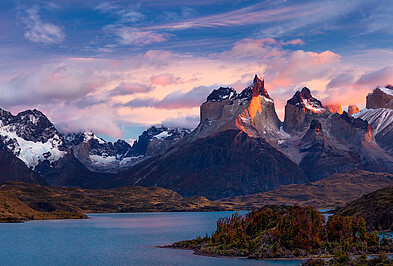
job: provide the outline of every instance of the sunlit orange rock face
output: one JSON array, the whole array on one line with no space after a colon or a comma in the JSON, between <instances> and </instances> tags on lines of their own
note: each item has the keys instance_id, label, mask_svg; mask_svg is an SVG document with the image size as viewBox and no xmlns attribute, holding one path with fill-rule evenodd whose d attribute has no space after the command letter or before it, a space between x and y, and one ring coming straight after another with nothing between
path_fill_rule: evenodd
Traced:
<instances>
[{"instance_id":1,"label":"sunlit orange rock face","mask_svg":"<svg viewBox=\"0 0 393 266\"><path fill-rule=\"evenodd\" d=\"M359 107L356 105L352 105L348 106L348 115L350 116L355 113L359 112Z\"/></svg>"},{"instance_id":2,"label":"sunlit orange rock face","mask_svg":"<svg viewBox=\"0 0 393 266\"><path fill-rule=\"evenodd\" d=\"M271 136L276 134L279 130L280 124L281 124L275 111L274 102L270 97L267 92L264 85L264 79L259 79L256 75L253 82L251 86L245 89L244 93L239 95L240 99L250 100L250 101L247 107L236 119L236 126L240 129L246 133L251 137L266 136Z\"/></svg>"},{"instance_id":3,"label":"sunlit orange rock face","mask_svg":"<svg viewBox=\"0 0 393 266\"><path fill-rule=\"evenodd\" d=\"M336 104L331 104L329 105L325 105L324 107L329 111L332 113L336 113L341 114L343 113L342 107L340 105Z\"/></svg>"}]
</instances>

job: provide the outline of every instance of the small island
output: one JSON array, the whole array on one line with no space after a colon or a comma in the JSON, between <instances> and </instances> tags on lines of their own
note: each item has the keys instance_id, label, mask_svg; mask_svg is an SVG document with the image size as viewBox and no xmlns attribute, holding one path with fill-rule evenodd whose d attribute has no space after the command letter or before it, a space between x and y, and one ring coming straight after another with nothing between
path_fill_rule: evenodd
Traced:
<instances>
[{"instance_id":1,"label":"small island","mask_svg":"<svg viewBox=\"0 0 393 266\"><path fill-rule=\"evenodd\" d=\"M218 219L217 224L217 229L211 236L199 237L192 240L181 241L165 247L172 248L189 249L194 250L195 254L211 256L242 257L253 259L310 259L304 262L305 265L324 265L325 262L348 265L351 260L367 260L366 254L393 253L393 240L390 235L367 231L367 227L363 218L355 218L332 215L326 221L321 213L312 206L302 207L297 205L291 206L272 205L262 207L243 216L236 213L229 217ZM383 260L393 263L389 258L381 256L374 259Z\"/></svg>"}]
</instances>

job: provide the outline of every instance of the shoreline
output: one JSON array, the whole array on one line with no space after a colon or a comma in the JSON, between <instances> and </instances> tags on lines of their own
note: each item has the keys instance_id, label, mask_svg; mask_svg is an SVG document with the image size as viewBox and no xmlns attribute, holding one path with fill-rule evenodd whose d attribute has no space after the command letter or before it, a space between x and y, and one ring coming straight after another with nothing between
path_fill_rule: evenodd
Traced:
<instances>
[{"instance_id":1,"label":"shoreline","mask_svg":"<svg viewBox=\"0 0 393 266\"><path fill-rule=\"evenodd\" d=\"M288 258L290 257L278 258L256 258L248 256L233 256L221 255L211 254L200 252L198 252L198 250L186 248L178 247L173 247L170 245L159 245L155 247L158 248L164 248L171 249L186 250L193 251L193 255L200 256L210 257L221 258L245 259L252 260L263 261L267 260L268 261L304 261L310 259L324 259L324 260L333 258L334 256L335 255L323 256L314 255L307 257L296 257ZM366 257L377 256L381 254L371 254L365 253ZM384 253L389 256L393 256L393 253ZM361 256L352 254L350 256L354 257L355 256Z\"/></svg>"}]
</instances>

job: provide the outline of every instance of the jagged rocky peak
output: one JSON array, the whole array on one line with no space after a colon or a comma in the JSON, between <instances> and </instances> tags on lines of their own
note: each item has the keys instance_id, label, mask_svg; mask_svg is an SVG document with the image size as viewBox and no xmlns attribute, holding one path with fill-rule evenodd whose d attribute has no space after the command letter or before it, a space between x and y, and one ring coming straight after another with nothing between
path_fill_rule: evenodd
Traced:
<instances>
[{"instance_id":1,"label":"jagged rocky peak","mask_svg":"<svg viewBox=\"0 0 393 266\"><path fill-rule=\"evenodd\" d=\"M1 110L0 114L0 149L10 151L31 168L35 168L39 163L47 160L51 163L56 161L64 156L64 154L68 151L62 136L44 114L35 109L21 112L14 116L9 111Z\"/></svg>"},{"instance_id":2,"label":"jagged rocky peak","mask_svg":"<svg viewBox=\"0 0 393 266\"><path fill-rule=\"evenodd\" d=\"M141 137L145 137L160 139L166 139L171 140L183 138L190 133L190 129L182 128L171 128L164 126L152 126L142 133Z\"/></svg>"},{"instance_id":3,"label":"jagged rocky peak","mask_svg":"<svg viewBox=\"0 0 393 266\"><path fill-rule=\"evenodd\" d=\"M293 97L289 100L288 99L287 104L289 104L304 108L314 113L322 113L326 111L321 102L317 99L313 97L310 90L306 87L304 87L301 91L297 91Z\"/></svg>"},{"instance_id":4,"label":"jagged rocky peak","mask_svg":"<svg viewBox=\"0 0 393 266\"><path fill-rule=\"evenodd\" d=\"M152 155L172 146L176 142L181 139L185 138L191 131L190 129L182 128L172 128L164 126L152 126L146 130L139 136L137 142L136 140L132 147L134 154L139 155Z\"/></svg>"},{"instance_id":5,"label":"jagged rocky peak","mask_svg":"<svg viewBox=\"0 0 393 266\"><path fill-rule=\"evenodd\" d=\"M369 125L367 121L360 118L354 118L350 116L349 115L348 113L344 111L343 114L340 115L340 118L347 122L349 124L350 124L356 128L358 128L367 131L370 129Z\"/></svg>"},{"instance_id":6,"label":"jagged rocky peak","mask_svg":"<svg viewBox=\"0 0 393 266\"><path fill-rule=\"evenodd\" d=\"M264 79L260 79L256 74L255 76L252 84L246 88L238 95L238 99L250 101L252 98L253 97L259 96L263 96L267 98L268 99L272 100L264 86Z\"/></svg>"},{"instance_id":7,"label":"jagged rocky peak","mask_svg":"<svg viewBox=\"0 0 393 266\"><path fill-rule=\"evenodd\" d=\"M335 104L330 104L328 105L323 106L329 111L329 112L334 113L342 114L343 112L341 105Z\"/></svg>"},{"instance_id":8,"label":"jagged rocky peak","mask_svg":"<svg viewBox=\"0 0 393 266\"><path fill-rule=\"evenodd\" d=\"M235 98L237 95L237 91L230 87L221 87L218 89L214 89L212 93L207 97L207 102L221 102L221 101Z\"/></svg>"},{"instance_id":9,"label":"jagged rocky peak","mask_svg":"<svg viewBox=\"0 0 393 266\"><path fill-rule=\"evenodd\" d=\"M360 111L359 107L356 105L349 105L348 108L348 112L347 112L349 116L351 116L356 113Z\"/></svg>"},{"instance_id":10,"label":"jagged rocky peak","mask_svg":"<svg viewBox=\"0 0 393 266\"><path fill-rule=\"evenodd\" d=\"M310 126L306 133L303 137L302 140L306 142L310 142L313 143L313 142L322 140L324 135L323 133L322 126L319 120L315 119L313 119L310 124Z\"/></svg>"},{"instance_id":11,"label":"jagged rocky peak","mask_svg":"<svg viewBox=\"0 0 393 266\"><path fill-rule=\"evenodd\" d=\"M11 116L13 115L8 111L1 108L0 109L0 120L4 120Z\"/></svg>"},{"instance_id":12,"label":"jagged rocky peak","mask_svg":"<svg viewBox=\"0 0 393 266\"><path fill-rule=\"evenodd\" d=\"M57 139L60 135L55 127L45 115L40 111L36 109L32 110L27 110L19 113L15 116L9 112L1 109L1 118L2 126L7 128L7 130L15 132L18 136L28 141L40 142L44 143L51 139L55 137L55 135Z\"/></svg>"},{"instance_id":13,"label":"jagged rocky peak","mask_svg":"<svg viewBox=\"0 0 393 266\"><path fill-rule=\"evenodd\" d=\"M90 170L98 172L107 172L114 173L125 167L129 166L136 161L138 156L134 156L131 145L125 141L120 139L113 143L109 141L108 142L94 134L93 132L87 131L88 132L71 133L65 136L65 141L68 147L73 150L75 157L85 166Z\"/></svg>"},{"instance_id":14,"label":"jagged rocky peak","mask_svg":"<svg viewBox=\"0 0 393 266\"><path fill-rule=\"evenodd\" d=\"M342 115L334 114L330 117L330 134L338 139L344 140L349 143L357 145L361 145L361 143L367 136L371 140L373 137L371 133L371 127L366 120L349 116L345 110Z\"/></svg>"},{"instance_id":15,"label":"jagged rocky peak","mask_svg":"<svg viewBox=\"0 0 393 266\"><path fill-rule=\"evenodd\" d=\"M322 125L319 120L315 119L313 119L310 124L310 126L306 133L303 137L302 139L303 141L312 143L316 141L320 141L323 140L324 134L322 129Z\"/></svg>"},{"instance_id":16,"label":"jagged rocky peak","mask_svg":"<svg viewBox=\"0 0 393 266\"><path fill-rule=\"evenodd\" d=\"M391 85L387 85L384 87L378 87L368 94L366 98L366 108L370 109L383 108L388 108L393 109L393 86Z\"/></svg>"},{"instance_id":17,"label":"jagged rocky peak","mask_svg":"<svg viewBox=\"0 0 393 266\"><path fill-rule=\"evenodd\" d=\"M200 123L193 133L191 137L201 138L216 134L223 131L231 129L236 130L241 130L245 132L250 136L256 137L274 135L278 132L282 122L279 120L275 111L274 102L266 90L264 84L264 80L255 75L252 84L244 89L241 93L229 100L217 102L208 102L203 103L200 109Z\"/></svg>"},{"instance_id":18,"label":"jagged rocky peak","mask_svg":"<svg viewBox=\"0 0 393 266\"><path fill-rule=\"evenodd\" d=\"M82 143L82 142L86 143L90 141L98 142L98 144L104 144L107 142L101 138L100 138L90 131L85 131L87 132L71 133L70 133L64 136L65 141L67 145L68 146L72 147Z\"/></svg>"},{"instance_id":19,"label":"jagged rocky peak","mask_svg":"<svg viewBox=\"0 0 393 266\"><path fill-rule=\"evenodd\" d=\"M309 127L311 120L324 116L331 113L326 111L321 102L317 99L313 97L310 91L306 86L301 91L297 91L292 98L288 100L285 107L284 130L288 133L293 134L297 132L301 132L305 130Z\"/></svg>"},{"instance_id":20,"label":"jagged rocky peak","mask_svg":"<svg viewBox=\"0 0 393 266\"><path fill-rule=\"evenodd\" d=\"M318 134L323 134L322 131L322 126L320 122L317 119L313 119L311 122L310 126L310 130L312 130L315 134L320 135Z\"/></svg>"}]
</instances>

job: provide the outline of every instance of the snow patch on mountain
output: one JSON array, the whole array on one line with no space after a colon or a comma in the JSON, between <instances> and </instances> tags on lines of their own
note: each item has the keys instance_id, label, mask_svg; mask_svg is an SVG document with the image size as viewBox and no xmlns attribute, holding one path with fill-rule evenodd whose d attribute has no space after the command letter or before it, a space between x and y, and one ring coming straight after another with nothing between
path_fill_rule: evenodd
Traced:
<instances>
[{"instance_id":1,"label":"snow patch on mountain","mask_svg":"<svg viewBox=\"0 0 393 266\"><path fill-rule=\"evenodd\" d=\"M393 123L393 109L384 108L370 109L366 108L356 113L352 114L352 117L356 118L360 118L364 120L367 120L368 122L371 126L373 134L376 135L392 123Z\"/></svg>"},{"instance_id":2,"label":"snow patch on mountain","mask_svg":"<svg viewBox=\"0 0 393 266\"><path fill-rule=\"evenodd\" d=\"M159 134L154 136L155 138L160 139L164 139L168 137L169 137L169 133L168 131L164 131L160 133Z\"/></svg>"},{"instance_id":3,"label":"snow patch on mountain","mask_svg":"<svg viewBox=\"0 0 393 266\"><path fill-rule=\"evenodd\" d=\"M3 142L8 150L12 151L16 156L22 160L25 164L31 168L37 166L40 161L48 160L52 163L58 160L64 156L66 152L59 149L59 147L63 145L61 138L57 135L54 136L43 143L26 140L21 137L19 137L13 129L13 126L4 126L0 120L0 134Z\"/></svg>"},{"instance_id":4,"label":"snow patch on mountain","mask_svg":"<svg viewBox=\"0 0 393 266\"><path fill-rule=\"evenodd\" d=\"M231 99L232 99L237 96L237 92L232 88L228 87L220 87L219 89L215 89L207 98L207 101L210 102L220 102L224 100Z\"/></svg>"},{"instance_id":5,"label":"snow patch on mountain","mask_svg":"<svg viewBox=\"0 0 393 266\"><path fill-rule=\"evenodd\" d=\"M380 90L386 94L393 96L393 89L391 88L383 87L378 89L380 89Z\"/></svg>"},{"instance_id":6,"label":"snow patch on mountain","mask_svg":"<svg viewBox=\"0 0 393 266\"><path fill-rule=\"evenodd\" d=\"M101 138L97 137L93 132L84 132L83 134L84 136L84 140L82 141L86 142L91 141L89 140L93 139L97 140L99 144L104 144L107 142Z\"/></svg>"},{"instance_id":7,"label":"snow patch on mountain","mask_svg":"<svg viewBox=\"0 0 393 266\"><path fill-rule=\"evenodd\" d=\"M312 98L308 98L310 99L302 99L301 103L298 103L295 105L299 106L299 105L306 108L314 113L322 113L326 111L326 109L324 108L319 104Z\"/></svg>"}]
</instances>

